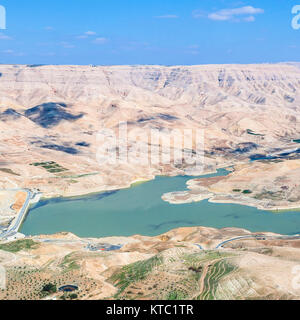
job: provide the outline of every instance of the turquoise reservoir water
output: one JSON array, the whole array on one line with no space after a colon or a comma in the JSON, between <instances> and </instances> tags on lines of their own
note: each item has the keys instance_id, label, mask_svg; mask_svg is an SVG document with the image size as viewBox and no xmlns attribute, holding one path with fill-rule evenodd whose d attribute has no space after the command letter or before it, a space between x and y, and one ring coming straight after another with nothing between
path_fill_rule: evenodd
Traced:
<instances>
[{"instance_id":1,"label":"turquoise reservoir water","mask_svg":"<svg viewBox=\"0 0 300 320\"><path fill-rule=\"evenodd\" d=\"M254 232L260 232L269 231L284 234L293 234L300 233L300 212L292 211L281 213L275 213L258 210L252 207L230 204L215 204L204 201L196 203L179 205L172 205L162 200L161 196L167 192L186 190L186 182L193 177L157 177L155 180L122 190L78 198L65 199L61 198L42 201L31 209L20 231L27 235L51 234L64 231L68 231L82 237L129 236L136 234L152 236L158 235L179 227L204 226L219 228L228 227L235 227L244 228ZM226 171L222 169L216 174L206 176L224 175Z\"/></svg>"}]
</instances>

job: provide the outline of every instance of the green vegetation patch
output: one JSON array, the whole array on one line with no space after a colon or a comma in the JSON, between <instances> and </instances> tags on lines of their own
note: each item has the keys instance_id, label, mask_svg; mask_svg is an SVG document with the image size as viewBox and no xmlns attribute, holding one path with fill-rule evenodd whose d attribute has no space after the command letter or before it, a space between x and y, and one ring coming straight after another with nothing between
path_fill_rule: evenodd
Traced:
<instances>
[{"instance_id":1,"label":"green vegetation patch","mask_svg":"<svg viewBox=\"0 0 300 320\"><path fill-rule=\"evenodd\" d=\"M163 263L163 259L160 257L155 256L155 257L149 259L144 261L139 261L124 267L120 271L113 275L110 279L119 289L118 295L122 293L125 289L133 283L140 281L145 279L148 274L153 270L153 268L158 266Z\"/></svg>"},{"instance_id":2,"label":"green vegetation patch","mask_svg":"<svg viewBox=\"0 0 300 320\"><path fill-rule=\"evenodd\" d=\"M32 240L20 240L13 242L4 244L0 244L0 250L6 251L14 253L18 252L22 250L28 250L35 249L39 247L39 244L35 242Z\"/></svg>"},{"instance_id":3,"label":"green vegetation patch","mask_svg":"<svg viewBox=\"0 0 300 320\"><path fill-rule=\"evenodd\" d=\"M177 300L183 300L187 298L189 296L186 293L178 290L174 290L174 291L169 292L166 298L166 300L177 301L175 300L179 301Z\"/></svg>"},{"instance_id":4,"label":"green vegetation patch","mask_svg":"<svg viewBox=\"0 0 300 320\"><path fill-rule=\"evenodd\" d=\"M207 274L204 281L204 289L200 296L197 298L200 300L216 300L216 296L215 296L219 282L226 276L233 272L237 268L231 264L227 261L225 260L221 260L212 265Z\"/></svg>"},{"instance_id":5,"label":"green vegetation patch","mask_svg":"<svg viewBox=\"0 0 300 320\"><path fill-rule=\"evenodd\" d=\"M45 285L44 285L41 291L41 292L43 296L48 296L46 295L52 294L57 292L57 288L56 285L52 284L53 283L49 283Z\"/></svg>"},{"instance_id":6,"label":"green vegetation patch","mask_svg":"<svg viewBox=\"0 0 300 320\"><path fill-rule=\"evenodd\" d=\"M90 176L94 176L99 174L99 172L94 172L92 173L82 174L78 175L62 176L61 177L61 178L68 179L74 179L86 177Z\"/></svg>"},{"instance_id":7,"label":"green vegetation patch","mask_svg":"<svg viewBox=\"0 0 300 320\"><path fill-rule=\"evenodd\" d=\"M245 190L241 193L246 194L251 194L253 192L250 190Z\"/></svg>"},{"instance_id":8,"label":"green vegetation patch","mask_svg":"<svg viewBox=\"0 0 300 320\"><path fill-rule=\"evenodd\" d=\"M74 300L78 299L78 294L73 294L75 293L70 294L66 294L66 293L59 298L62 300Z\"/></svg>"},{"instance_id":9,"label":"green vegetation patch","mask_svg":"<svg viewBox=\"0 0 300 320\"><path fill-rule=\"evenodd\" d=\"M55 162L54 161L50 161L48 162L38 162L30 164L32 166L44 168L46 170L50 173L59 173L64 172L69 170L61 166Z\"/></svg>"},{"instance_id":10,"label":"green vegetation patch","mask_svg":"<svg viewBox=\"0 0 300 320\"><path fill-rule=\"evenodd\" d=\"M262 134L258 134L253 131L254 130L248 129L247 130L247 134L257 136L263 136L261 137L266 136Z\"/></svg>"},{"instance_id":11,"label":"green vegetation patch","mask_svg":"<svg viewBox=\"0 0 300 320\"><path fill-rule=\"evenodd\" d=\"M65 273L75 270L76 270L80 269L80 265L78 265L76 261L76 257L73 257L73 254L68 254L70 255L65 256L63 261L60 265L64 270Z\"/></svg>"},{"instance_id":12,"label":"green vegetation patch","mask_svg":"<svg viewBox=\"0 0 300 320\"><path fill-rule=\"evenodd\" d=\"M199 262L203 263L211 260L219 259L229 257L233 256L232 255L232 254L216 251L212 250L214 251L203 251L199 253L193 254L184 254L183 256L184 264L189 267L191 266L196 267Z\"/></svg>"}]
</instances>

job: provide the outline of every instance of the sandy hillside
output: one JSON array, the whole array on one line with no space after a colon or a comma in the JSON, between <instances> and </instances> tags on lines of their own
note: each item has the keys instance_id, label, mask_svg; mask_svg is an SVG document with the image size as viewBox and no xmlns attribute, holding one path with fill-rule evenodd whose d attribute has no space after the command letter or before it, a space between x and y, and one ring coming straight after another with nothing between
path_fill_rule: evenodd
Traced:
<instances>
[{"instance_id":1,"label":"sandy hillside","mask_svg":"<svg viewBox=\"0 0 300 320\"><path fill-rule=\"evenodd\" d=\"M50 236L40 236L7 243L0 243L0 262L5 268L7 276L7 290L0 290L0 300L25 299L29 300L44 299L140 299L162 300L197 299L203 300L220 299L299 299L300 294L297 274L300 258L299 249L300 245L299 238L285 239L271 233L266 235L252 234L247 230L228 228L219 230L211 228L195 227L177 229L153 238L140 236L124 238L82 239L67 233ZM56 290L65 285L76 285L78 289L72 298L71 293L49 292L42 290L46 284L56 285ZM246 238L228 243L216 251L215 247L223 241L241 236ZM111 251L106 251L102 248L115 248Z\"/></svg>"},{"instance_id":2,"label":"sandy hillside","mask_svg":"<svg viewBox=\"0 0 300 320\"><path fill-rule=\"evenodd\" d=\"M127 186L133 181L143 179L151 179L158 174L183 174L190 167L184 163L177 165L154 164L150 166L146 164L135 164L99 165L96 155L101 142L97 141L97 133L105 128L116 130L120 121L126 121L128 125L129 140L128 147L130 155L130 146L135 145L136 141L130 134L140 135L149 133L152 128L160 130L161 137L168 138L166 129L203 129L205 134L205 171L211 171L218 167L248 161L250 157L259 154L290 152L297 149L297 145L291 141L300 137L299 117L299 89L300 68L291 64L263 65L223 65L166 67L158 66L126 66L104 67L70 66L36 66L0 65L0 188L6 189L19 187L38 188L48 196L59 195L73 195ZM151 142L143 136L141 140L146 147ZM192 148L197 148L194 140Z\"/></svg>"}]
</instances>

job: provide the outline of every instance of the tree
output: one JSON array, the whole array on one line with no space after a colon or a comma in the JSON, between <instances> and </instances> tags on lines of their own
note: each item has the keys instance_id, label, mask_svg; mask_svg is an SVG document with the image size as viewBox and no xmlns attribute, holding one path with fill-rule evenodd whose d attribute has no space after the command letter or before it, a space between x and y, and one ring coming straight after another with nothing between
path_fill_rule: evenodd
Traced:
<instances>
[{"instance_id":1,"label":"tree","mask_svg":"<svg viewBox=\"0 0 300 320\"><path fill-rule=\"evenodd\" d=\"M44 293L48 293L50 294L55 293L57 292L57 288L56 285L52 284L53 283L49 283L45 285L44 284L42 291Z\"/></svg>"}]
</instances>

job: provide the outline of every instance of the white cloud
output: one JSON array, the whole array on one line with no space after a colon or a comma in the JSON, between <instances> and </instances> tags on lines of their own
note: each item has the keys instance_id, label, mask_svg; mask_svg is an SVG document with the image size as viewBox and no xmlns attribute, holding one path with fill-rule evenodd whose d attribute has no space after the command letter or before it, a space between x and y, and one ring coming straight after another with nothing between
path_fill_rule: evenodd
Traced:
<instances>
[{"instance_id":1,"label":"white cloud","mask_svg":"<svg viewBox=\"0 0 300 320\"><path fill-rule=\"evenodd\" d=\"M49 31L53 31L55 29L51 26L47 26L46 28L45 26L45 30Z\"/></svg>"},{"instance_id":2,"label":"white cloud","mask_svg":"<svg viewBox=\"0 0 300 320\"><path fill-rule=\"evenodd\" d=\"M157 16L154 18L161 19L176 19L180 17L177 15L171 14L167 14L165 15Z\"/></svg>"},{"instance_id":3,"label":"white cloud","mask_svg":"<svg viewBox=\"0 0 300 320\"><path fill-rule=\"evenodd\" d=\"M12 40L12 38L2 33L0 33L0 40Z\"/></svg>"},{"instance_id":4,"label":"white cloud","mask_svg":"<svg viewBox=\"0 0 300 320\"><path fill-rule=\"evenodd\" d=\"M107 42L109 40L107 38L103 37L98 37L100 38L96 38L93 42L93 43L98 44L103 44Z\"/></svg>"},{"instance_id":5,"label":"white cloud","mask_svg":"<svg viewBox=\"0 0 300 320\"><path fill-rule=\"evenodd\" d=\"M264 10L260 8L255 8L251 6L243 6L245 7L230 9L224 9L208 14L208 18L215 21L228 21L232 20L237 21L242 21L251 22L255 21L255 19L254 15L260 14L264 14ZM204 15L195 13L194 16L196 18L202 17ZM247 17L242 17L245 16Z\"/></svg>"},{"instance_id":6,"label":"white cloud","mask_svg":"<svg viewBox=\"0 0 300 320\"><path fill-rule=\"evenodd\" d=\"M77 36L78 39L86 39L90 37L90 36L94 36L98 34L97 33L93 31L88 31L86 32L82 35Z\"/></svg>"},{"instance_id":7,"label":"white cloud","mask_svg":"<svg viewBox=\"0 0 300 320\"><path fill-rule=\"evenodd\" d=\"M92 31L88 31L84 33L86 34L84 35L88 35L88 36L92 35L96 35L96 32Z\"/></svg>"}]
</instances>

